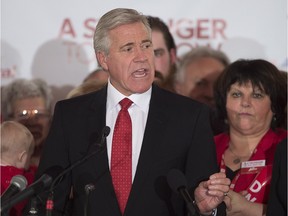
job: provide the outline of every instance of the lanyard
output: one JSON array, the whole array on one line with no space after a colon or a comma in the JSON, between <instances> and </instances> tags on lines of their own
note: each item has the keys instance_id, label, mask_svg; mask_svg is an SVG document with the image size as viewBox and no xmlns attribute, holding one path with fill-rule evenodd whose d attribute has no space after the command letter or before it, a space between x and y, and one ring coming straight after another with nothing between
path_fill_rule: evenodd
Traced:
<instances>
[{"instance_id":1,"label":"lanyard","mask_svg":"<svg viewBox=\"0 0 288 216\"><path fill-rule=\"evenodd\" d=\"M234 190L236 182L237 182L240 176L240 172L238 171L236 175L233 179L230 185L230 189L233 190ZM220 171L224 173L226 173L226 166L224 162L224 154L223 152L220 166Z\"/></svg>"}]
</instances>

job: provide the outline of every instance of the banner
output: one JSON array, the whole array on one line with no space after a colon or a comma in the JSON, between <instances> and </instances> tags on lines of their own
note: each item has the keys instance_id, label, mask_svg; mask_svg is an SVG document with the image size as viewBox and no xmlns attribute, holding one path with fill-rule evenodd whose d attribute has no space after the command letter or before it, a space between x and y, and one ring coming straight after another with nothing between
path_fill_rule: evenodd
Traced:
<instances>
[{"instance_id":1,"label":"banner","mask_svg":"<svg viewBox=\"0 0 288 216\"><path fill-rule=\"evenodd\" d=\"M109 0L105 1L89 0L49 0L2 0L1 11L1 35L1 85L4 85L19 77L32 78L43 78L50 84L58 87L79 85L88 73L96 68L97 64L93 48L93 35L95 27L100 17L109 10L118 7L127 7L136 9L146 15L159 16L168 26L175 39L178 48L177 52L179 56L196 46L207 45L223 51L227 54L231 61L241 58L262 58L270 61L282 70L287 70L287 6L285 0L274 1L268 0L181 0L174 1L136 0Z\"/></svg>"}]
</instances>

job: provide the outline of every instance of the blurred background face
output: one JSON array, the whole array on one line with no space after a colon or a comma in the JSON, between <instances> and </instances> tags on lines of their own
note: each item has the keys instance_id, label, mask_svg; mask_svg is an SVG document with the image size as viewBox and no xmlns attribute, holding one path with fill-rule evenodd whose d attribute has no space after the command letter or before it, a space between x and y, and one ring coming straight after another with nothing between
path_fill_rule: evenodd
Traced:
<instances>
[{"instance_id":1,"label":"blurred background face","mask_svg":"<svg viewBox=\"0 0 288 216\"><path fill-rule=\"evenodd\" d=\"M176 59L176 53L174 56L168 49L165 43L165 41L162 32L156 30L152 30L152 40L155 58L155 70L159 71L163 76L165 80L169 74L171 66L171 65L175 63Z\"/></svg>"},{"instance_id":2,"label":"blurred background face","mask_svg":"<svg viewBox=\"0 0 288 216\"><path fill-rule=\"evenodd\" d=\"M50 126L50 117L51 115L46 108L44 99L41 97L32 97L34 98L29 98L17 100L13 103L14 109L13 108L14 119L19 122L26 126L30 131L32 133L35 140L35 144L36 148L37 148L41 147L48 134Z\"/></svg>"},{"instance_id":3,"label":"blurred background face","mask_svg":"<svg viewBox=\"0 0 288 216\"><path fill-rule=\"evenodd\" d=\"M241 87L238 83L232 85L231 88L227 94L226 110L227 110L228 121L230 126L230 130L233 129L242 133L249 134L263 133L267 131L270 127L271 122L273 117L273 113L271 109L271 102L270 97L263 92L257 87L253 88L251 82L246 85L241 85Z\"/></svg>"},{"instance_id":4,"label":"blurred background face","mask_svg":"<svg viewBox=\"0 0 288 216\"><path fill-rule=\"evenodd\" d=\"M134 23L132 24L122 25L110 31L109 35L111 43L108 56L104 56L102 54L98 54L98 58L103 68L109 71L111 84L119 91L126 96L136 93L143 93L149 89L154 79L154 56L150 34L143 23Z\"/></svg>"},{"instance_id":5,"label":"blurred background face","mask_svg":"<svg viewBox=\"0 0 288 216\"><path fill-rule=\"evenodd\" d=\"M187 65L183 82L179 83L176 83L176 89L177 93L189 97L206 104L210 106L210 107L214 107L215 105L213 93L213 86L217 79L224 69L225 66L219 61L209 57L203 57L198 59L197 59Z\"/></svg>"}]
</instances>

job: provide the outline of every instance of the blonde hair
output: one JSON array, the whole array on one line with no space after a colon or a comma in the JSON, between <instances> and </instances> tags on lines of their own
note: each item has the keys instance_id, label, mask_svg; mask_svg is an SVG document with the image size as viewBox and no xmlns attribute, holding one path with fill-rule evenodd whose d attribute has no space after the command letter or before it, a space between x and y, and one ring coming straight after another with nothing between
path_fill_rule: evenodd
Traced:
<instances>
[{"instance_id":1,"label":"blonde hair","mask_svg":"<svg viewBox=\"0 0 288 216\"><path fill-rule=\"evenodd\" d=\"M91 93L91 92L99 90L107 84L107 81L95 80L91 80L83 83L71 90L68 94L66 98L71 98L86 94Z\"/></svg>"},{"instance_id":2,"label":"blonde hair","mask_svg":"<svg viewBox=\"0 0 288 216\"><path fill-rule=\"evenodd\" d=\"M1 125L1 158L7 153L9 153L9 155L18 153L22 151L27 151L27 153L31 153L32 155L35 145L34 139L32 133L23 125L15 121L4 121Z\"/></svg>"}]
</instances>

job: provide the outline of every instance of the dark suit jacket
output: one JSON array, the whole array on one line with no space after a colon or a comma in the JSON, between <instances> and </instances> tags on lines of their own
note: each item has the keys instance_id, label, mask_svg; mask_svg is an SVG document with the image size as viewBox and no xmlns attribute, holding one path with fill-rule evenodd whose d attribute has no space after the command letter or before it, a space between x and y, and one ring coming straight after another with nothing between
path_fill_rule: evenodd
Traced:
<instances>
[{"instance_id":1,"label":"dark suit jacket","mask_svg":"<svg viewBox=\"0 0 288 216\"><path fill-rule=\"evenodd\" d=\"M170 169L175 168L181 170L187 178L188 187L195 188L201 180L206 179L213 173L218 172L215 149L212 132L209 123L209 112L208 107L185 97L177 95L153 86L147 122L137 168L130 195L125 212L126 216L152 216L185 215L185 205L183 199L169 188L166 180L166 176ZM37 176L41 176L49 167L57 165L67 167L98 147L92 144L101 136L101 132L105 124L107 87L97 92L75 98L61 101L56 104L53 121L49 135L45 144ZM112 183L111 176L109 170L106 148L81 165L74 168L71 173L64 178L54 191L55 210L62 212L70 193L70 187L73 186L73 194L74 198L72 211L74 215L82 216L86 202L88 215L107 216L121 216ZM84 188L87 183L92 183L96 186L87 199Z\"/></svg>"},{"instance_id":2,"label":"dark suit jacket","mask_svg":"<svg viewBox=\"0 0 288 216\"><path fill-rule=\"evenodd\" d=\"M283 140L277 145L274 158L272 179L271 184L267 209L267 211L266 215L269 216L283 216L287 215L287 138Z\"/></svg>"}]
</instances>

